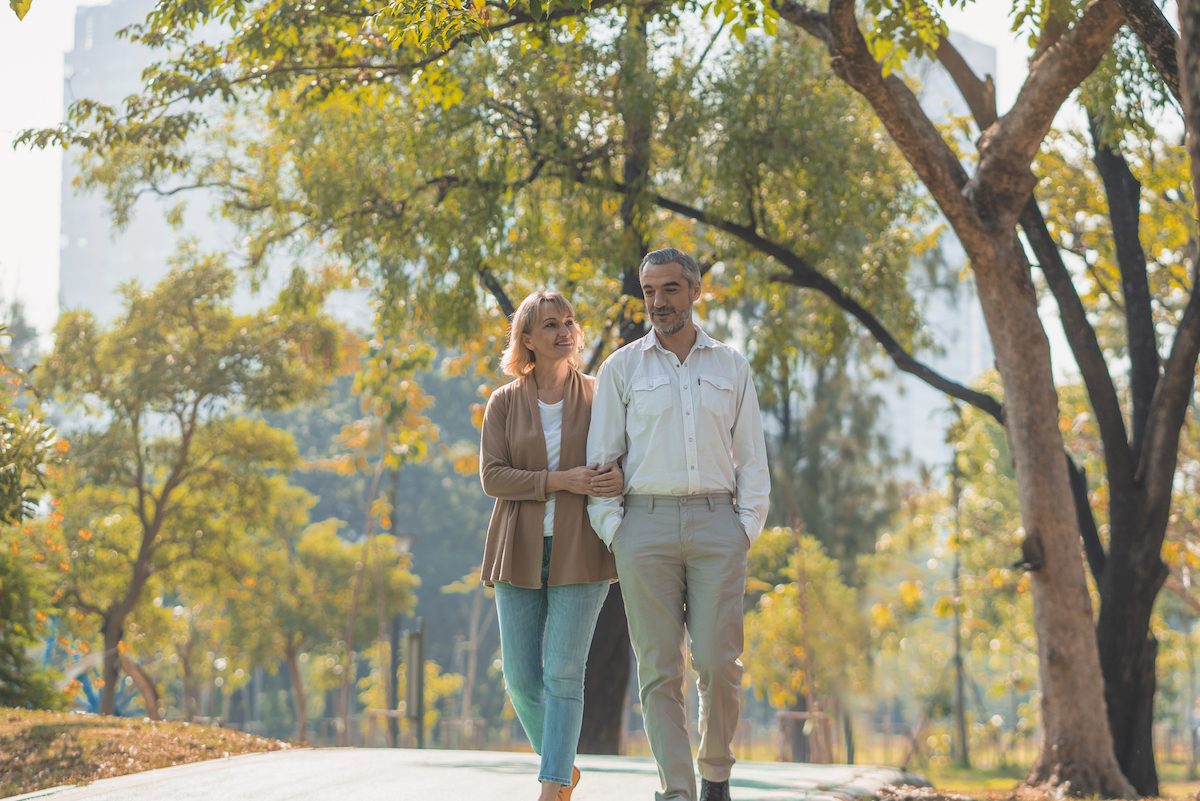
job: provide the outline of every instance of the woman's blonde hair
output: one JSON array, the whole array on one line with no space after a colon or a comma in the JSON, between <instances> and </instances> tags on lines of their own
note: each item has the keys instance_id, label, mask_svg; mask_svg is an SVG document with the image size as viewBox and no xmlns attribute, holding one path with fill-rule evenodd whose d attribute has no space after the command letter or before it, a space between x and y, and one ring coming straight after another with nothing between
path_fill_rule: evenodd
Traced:
<instances>
[{"instance_id":1,"label":"woman's blonde hair","mask_svg":"<svg viewBox=\"0 0 1200 801\"><path fill-rule=\"evenodd\" d=\"M507 376L520 377L533 370L535 355L522 341L522 335L531 333L543 303L551 303L560 315L574 317L574 309L570 302L558 292L540 290L532 293L522 300L513 315L509 329L507 345L501 359L501 369ZM579 365L579 352L582 348L583 338L581 330L577 323L573 331L577 342L577 350L572 362L575 366Z\"/></svg>"}]
</instances>

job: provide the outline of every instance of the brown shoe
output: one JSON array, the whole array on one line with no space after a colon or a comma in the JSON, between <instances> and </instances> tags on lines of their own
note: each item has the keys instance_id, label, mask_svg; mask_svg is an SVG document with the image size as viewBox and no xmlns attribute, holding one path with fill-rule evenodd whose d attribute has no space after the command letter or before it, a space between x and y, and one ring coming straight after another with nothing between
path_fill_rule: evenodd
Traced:
<instances>
[{"instance_id":1,"label":"brown shoe","mask_svg":"<svg viewBox=\"0 0 1200 801\"><path fill-rule=\"evenodd\" d=\"M579 783L581 776L579 769L573 766L572 769L572 783L568 786L562 786L559 791L557 797L557 801L570 801L574 789Z\"/></svg>"}]
</instances>

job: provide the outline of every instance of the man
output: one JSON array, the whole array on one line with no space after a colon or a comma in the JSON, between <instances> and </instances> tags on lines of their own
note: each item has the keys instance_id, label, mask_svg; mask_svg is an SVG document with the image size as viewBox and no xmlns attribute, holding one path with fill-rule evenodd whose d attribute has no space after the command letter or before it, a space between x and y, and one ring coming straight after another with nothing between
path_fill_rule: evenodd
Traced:
<instances>
[{"instance_id":1,"label":"man","mask_svg":"<svg viewBox=\"0 0 1200 801\"><path fill-rule=\"evenodd\" d=\"M588 440L588 463L623 462L626 497L589 499L592 526L613 552L637 662L643 717L662 786L657 801L696 801L696 784L684 704L684 632L690 639L692 663L699 676L701 738L698 759L702 783L700 801L729 801L728 779L734 761L731 748L740 713L743 636L743 601L748 547L762 530L768 506L769 479L760 412L747 360L734 349L712 339L692 322L692 307L701 294L701 275L695 260L672 247L647 254L639 270L652 332L612 354L599 371Z\"/></svg>"}]
</instances>

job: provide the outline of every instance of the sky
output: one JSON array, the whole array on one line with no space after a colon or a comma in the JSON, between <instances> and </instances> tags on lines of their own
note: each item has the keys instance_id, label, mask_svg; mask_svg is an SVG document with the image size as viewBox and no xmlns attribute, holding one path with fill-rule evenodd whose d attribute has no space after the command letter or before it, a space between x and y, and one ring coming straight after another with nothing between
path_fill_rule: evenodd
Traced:
<instances>
[{"instance_id":1,"label":"sky","mask_svg":"<svg viewBox=\"0 0 1200 801\"><path fill-rule=\"evenodd\" d=\"M6 302L15 296L23 299L30 320L41 332L50 329L57 314L60 187L62 151L32 151L12 148L12 141L22 129L56 125L63 116L63 54L72 48L74 10L81 5L95 4L95 0L36 0L24 21L18 21L5 2L0 7L0 104L0 299Z\"/></svg>"},{"instance_id":2,"label":"sky","mask_svg":"<svg viewBox=\"0 0 1200 801\"><path fill-rule=\"evenodd\" d=\"M6 3L0 4L0 92L0 301L18 297L24 302L29 319L42 332L50 330L57 315L59 228L62 151L32 151L11 146L12 140L22 129L53 126L63 117L63 54L73 47L75 9L83 5L103 5L105 0L36 0L24 21L18 21ZM998 68L997 85L1000 108L1005 110L1015 96L1024 72L1025 52L1010 33L1005 3L981 0L969 7L946 14L951 28L997 49Z\"/></svg>"}]
</instances>

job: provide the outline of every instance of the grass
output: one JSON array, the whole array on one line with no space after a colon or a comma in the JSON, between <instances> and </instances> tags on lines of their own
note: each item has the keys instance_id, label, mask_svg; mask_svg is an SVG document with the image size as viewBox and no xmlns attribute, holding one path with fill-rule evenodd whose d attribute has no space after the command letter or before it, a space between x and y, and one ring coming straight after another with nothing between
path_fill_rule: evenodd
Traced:
<instances>
[{"instance_id":1,"label":"grass","mask_svg":"<svg viewBox=\"0 0 1200 801\"><path fill-rule=\"evenodd\" d=\"M0 798L65 784L78 784L141 771L239 754L285 749L290 745L282 741L262 738L230 730L194 724L0 708Z\"/></svg>"},{"instance_id":2,"label":"grass","mask_svg":"<svg viewBox=\"0 0 1200 801\"><path fill-rule=\"evenodd\" d=\"M975 768L967 770L951 765L938 765L916 770L930 780L939 792L992 801L1014 798L1014 788L1025 778L1026 768L1017 767L985 769ZM1160 764L1160 798L1170 800L1195 799L1200 788L1200 781L1186 779L1184 766L1169 764Z\"/></svg>"}]
</instances>

